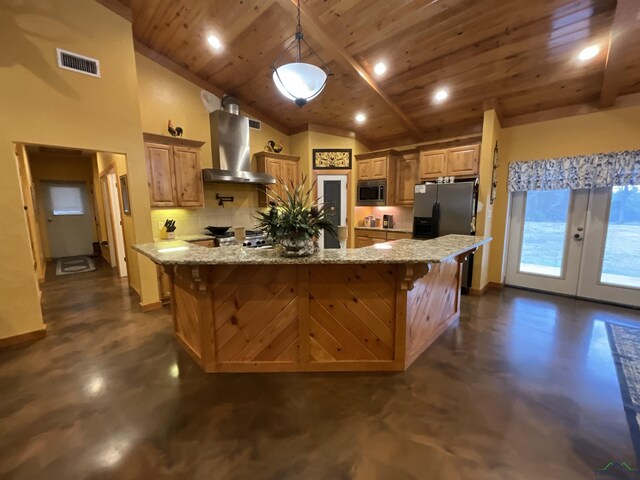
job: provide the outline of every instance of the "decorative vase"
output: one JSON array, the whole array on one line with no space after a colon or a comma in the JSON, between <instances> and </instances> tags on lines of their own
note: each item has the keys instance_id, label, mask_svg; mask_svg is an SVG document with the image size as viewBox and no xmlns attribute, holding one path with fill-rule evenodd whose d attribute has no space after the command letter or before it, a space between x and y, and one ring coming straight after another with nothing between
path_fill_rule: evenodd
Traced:
<instances>
[{"instance_id":1,"label":"decorative vase","mask_svg":"<svg viewBox=\"0 0 640 480\"><path fill-rule=\"evenodd\" d=\"M293 237L286 237L279 239L277 243L282 247L282 256L299 257L312 255L315 252L313 239L309 238Z\"/></svg>"}]
</instances>

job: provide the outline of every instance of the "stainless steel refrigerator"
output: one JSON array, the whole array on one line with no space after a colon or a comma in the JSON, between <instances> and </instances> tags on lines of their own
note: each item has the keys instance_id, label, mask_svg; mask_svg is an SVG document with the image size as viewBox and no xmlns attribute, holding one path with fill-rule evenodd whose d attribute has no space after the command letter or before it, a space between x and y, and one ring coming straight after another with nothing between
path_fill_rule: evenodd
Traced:
<instances>
[{"instance_id":1,"label":"stainless steel refrigerator","mask_svg":"<svg viewBox=\"0 0 640 480\"><path fill-rule=\"evenodd\" d=\"M477 189L475 181L464 181L450 184L420 184L415 186L413 221L413 238L418 239L428 239L450 234L459 234L470 235L475 233L475 217L477 201ZM471 255L469 261L464 265L462 285L466 293L471 284L473 258Z\"/></svg>"}]
</instances>

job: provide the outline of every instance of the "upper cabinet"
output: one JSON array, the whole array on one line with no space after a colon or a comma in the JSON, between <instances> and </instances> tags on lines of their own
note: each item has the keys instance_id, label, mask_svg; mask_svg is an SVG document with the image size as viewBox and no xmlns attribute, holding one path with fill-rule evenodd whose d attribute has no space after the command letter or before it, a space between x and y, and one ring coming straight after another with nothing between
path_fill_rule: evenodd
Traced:
<instances>
[{"instance_id":1,"label":"upper cabinet","mask_svg":"<svg viewBox=\"0 0 640 480\"><path fill-rule=\"evenodd\" d=\"M420 164L419 169L420 175L420 180L433 180L443 176L466 177L478 176L479 160L479 145L471 145L439 150L422 150L420 153Z\"/></svg>"},{"instance_id":2,"label":"upper cabinet","mask_svg":"<svg viewBox=\"0 0 640 480\"><path fill-rule=\"evenodd\" d=\"M440 176L447 176L447 170L446 162L447 158L447 150L435 150L431 151L420 151L419 170L420 174L419 177L424 179L429 178L436 178Z\"/></svg>"},{"instance_id":3,"label":"upper cabinet","mask_svg":"<svg viewBox=\"0 0 640 480\"><path fill-rule=\"evenodd\" d=\"M394 150L385 150L381 151L371 152L355 155L357 177L357 181L376 180L385 180L387 185L386 198L386 205L395 205L396 175L396 163L401 156L399 152Z\"/></svg>"},{"instance_id":4,"label":"upper cabinet","mask_svg":"<svg viewBox=\"0 0 640 480\"><path fill-rule=\"evenodd\" d=\"M151 207L204 207L203 183L199 155L199 148L205 143L145 133L145 153L147 168Z\"/></svg>"},{"instance_id":5,"label":"upper cabinet","mask_svg":"<svg viewBox=\"0 0 640 480\"><path fill-rule=\"evenodd\" d=\"M259 152L255 154L257 162L257 171L261 173L266 173L276 178L281 180L290 186L292 184L297 185L301 180L299 169L299 157L289 155L270 152ZM266 186L272 192L281 196L284 196L284 188L279 181L275 184ZM259 189L259 204L263 207L268 205L268 199L266 193L266 189Z\"/></svg>"},{"instance_id":6,"label":"upper cabinet","mask_svg":"<svg viewBox=\"0 0 640 480\"><path fill-rule=\"evenodd\" d=\"M447 175L456 176L474 176L478 174L479 168L479 145L459 147L450 149L448 154Z\"/></svg>"},{"instance_id":7,"label":"upper cabinet","mask_svg":"<svg viewBox=\"0 0 640 480\"><path fill-rule=\"evenodd\" d=\"M416 184L419 183L419 156L416 150L411 152L403 152L403 155L397 159L396 166L396 182L395 205L413 205L414 199L414 189Z\"/></svg>"}]
</instances>

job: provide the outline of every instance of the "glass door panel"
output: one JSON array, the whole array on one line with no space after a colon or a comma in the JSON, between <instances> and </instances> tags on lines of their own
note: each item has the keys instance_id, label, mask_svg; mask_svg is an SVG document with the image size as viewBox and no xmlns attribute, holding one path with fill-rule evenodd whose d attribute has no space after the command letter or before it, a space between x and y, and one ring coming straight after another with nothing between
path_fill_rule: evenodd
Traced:
<instances>
[{"instance_id":1,"label":"glass door panel","mask_svg":"<svg viewBox=\"0 0 640 480\"><path fill-rule=\"evenodd\" d=\"M604 252L600 279L600 283L618 286L640 288L640 186L629 186L627 187L613 187L611 196Z\"/></svg>"},{"instance_id":2,"label":"glass door panel","mask_svg":"<svg viewBox=\"0 0 640 480\"><path fill-rule=\"evenodd\" d=\"M570 190L548 190L546 191L532 191L526 193L525 212L519 268L519 272L550 276L558 278L562 277L565 255L570 196Z\"/></svg>"},{"instance_id":3,"label":"glass door panel","mask_svg":"<svg viewBox=\"0 0 640 480\"><path fill-rule=\"evenodd\" d=\"M633 306L640 306L640 185L623 187L601 188L593 189L589 203L589 211L584 249L581 268L582 272L578 289L578 296Z\"/></svg>"},{"instance_id":4,"label":"glass door panel","mask_svg":"<svg viewBox=\"0 0 640 480\"><path fill-rule=\"evenodd\" d=\"M588 190L550 190L545 191L515 192L512 196L509 230L509 241L507 259L506 284L570 295L576 294L588 197Z\"/></svg>"}]
</instances>

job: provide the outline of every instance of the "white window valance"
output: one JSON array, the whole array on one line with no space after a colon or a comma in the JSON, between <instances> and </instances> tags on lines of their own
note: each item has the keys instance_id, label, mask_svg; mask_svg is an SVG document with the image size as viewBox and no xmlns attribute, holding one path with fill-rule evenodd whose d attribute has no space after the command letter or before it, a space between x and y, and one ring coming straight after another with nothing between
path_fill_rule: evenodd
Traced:
<instances>
[{"instance_id":1,"label":"white window valance","mask_svg":"<svg viewBox=\"0 0 640 480\"><path fill-rule=\"evenodd\" d=\"M640 185L640 150L625 151L541 160L513 162L509 164L508 185L508 191L553 190L619 186Z\"/></svg>"}]
</instances>

